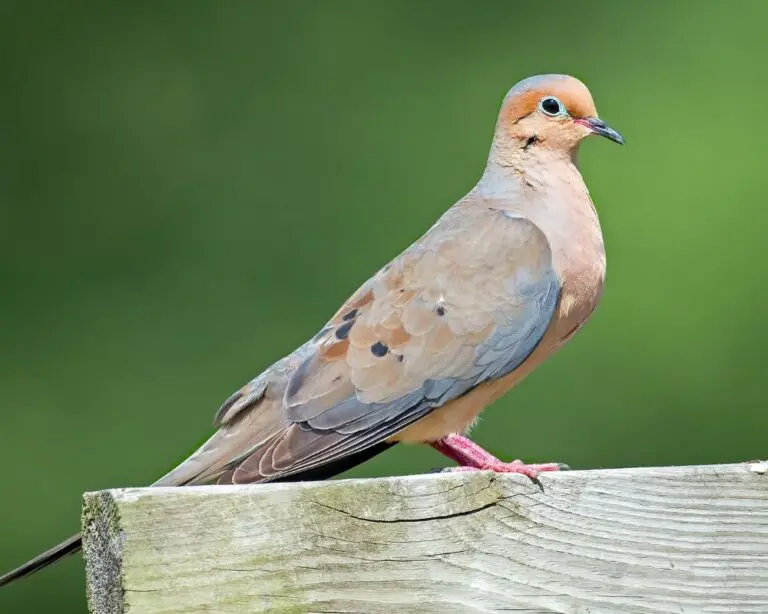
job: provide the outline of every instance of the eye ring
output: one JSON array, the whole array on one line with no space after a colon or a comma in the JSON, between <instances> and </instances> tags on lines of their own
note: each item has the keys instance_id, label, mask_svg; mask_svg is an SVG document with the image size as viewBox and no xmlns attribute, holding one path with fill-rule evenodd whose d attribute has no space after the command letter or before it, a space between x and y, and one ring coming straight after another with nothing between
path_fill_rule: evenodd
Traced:
<instances>
[{"instance_id":1,"label":"eye ring","mask_svg":"<svg viewBox=\"0 0 768 614\"><path fill-rule=\"evenodd\" d=\"M551 96L545 96L539 103L539 109L546 115L553 117L567 114L565 107L558 98Z\"/></svg>"}]
</instances>

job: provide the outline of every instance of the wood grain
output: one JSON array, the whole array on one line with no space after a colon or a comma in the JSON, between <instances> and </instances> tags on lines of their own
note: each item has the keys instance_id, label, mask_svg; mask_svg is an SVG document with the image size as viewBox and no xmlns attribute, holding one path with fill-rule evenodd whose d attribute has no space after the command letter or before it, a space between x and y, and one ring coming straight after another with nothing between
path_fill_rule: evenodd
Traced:
<instances>
[{"instance_id":1,"label":"wood grain","mask_svg":"<svg viewBox=\"0 0 768 614\"><path fill-rule=\"evenodd\" d=\"M475 473L434 474L385 479L249 486L124 489L85 494L84 542L90 607L95 614L204 612L359 613L517 612L522 613L768 613L768 477L764 463L730 465L582 471L543 475L540 488L522 476Z\"/></svg>"}]
</instances>

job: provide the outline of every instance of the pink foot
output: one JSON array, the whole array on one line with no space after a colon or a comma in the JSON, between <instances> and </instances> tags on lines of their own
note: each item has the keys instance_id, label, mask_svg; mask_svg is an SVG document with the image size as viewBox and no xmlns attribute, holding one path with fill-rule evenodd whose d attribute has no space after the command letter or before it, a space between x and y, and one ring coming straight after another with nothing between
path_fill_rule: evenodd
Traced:
<instances>
[{"instance_id":1,"label":"pink foot","mask_svg":"<svg viewBox=\"0 0 768 614\"><path fill-rule=\"evenodd\" d=\"M569 467L558 463L526 464L519 460L515 460L511 462L503 462L489 453L466 437L454 434L432 443L430 445L440 452L458 463L458 467L446 469L449 471L467 471L488 470L501 473L516 473L528 476L533 480L537 479L539 472L550 471L558 471Z\"/></svg>"}]
</instances>

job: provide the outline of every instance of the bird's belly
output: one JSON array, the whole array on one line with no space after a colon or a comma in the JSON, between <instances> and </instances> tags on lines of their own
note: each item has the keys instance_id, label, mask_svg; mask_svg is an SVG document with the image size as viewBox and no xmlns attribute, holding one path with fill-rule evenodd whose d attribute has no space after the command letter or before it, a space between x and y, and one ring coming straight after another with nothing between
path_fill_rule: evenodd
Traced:
<instances>
[{"instance_id":1,"label":"bird's belly","mask_svg":"<svg viewBox=\"0 0 768 614\"><path fill-rule=\"evenodd\" d=\"M499 398L531 372L547 355L541 345L519 368L499 379L489 381L479 385L464 395L436 409L420 420L392 437L389 441L411 443L436 441L449 434L456 433L467 433L476 421L480 412L487 406Z\"/></svg>"}]
</instances>

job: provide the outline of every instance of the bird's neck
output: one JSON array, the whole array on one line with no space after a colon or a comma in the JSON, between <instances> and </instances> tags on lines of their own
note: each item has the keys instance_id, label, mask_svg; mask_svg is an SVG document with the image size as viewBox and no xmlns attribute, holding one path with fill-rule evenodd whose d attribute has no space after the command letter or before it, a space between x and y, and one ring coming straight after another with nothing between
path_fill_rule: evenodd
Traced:
<instances>
[{"instance_id":1,"label":"bird's neck","mask_svg":"<svg viewBox=\"0 0 768 614\"><path fill-rule=\"evenodd\" d=\"M531 192L550 193L559 189L571 189L583 186L583 181L577 165L575 153L563 152L533 146L527 149L519 148L498 150L492 149L486 168L475 189L480 194L487 197L502 197L522 192Z\"/></svg>"}]
</instances>

